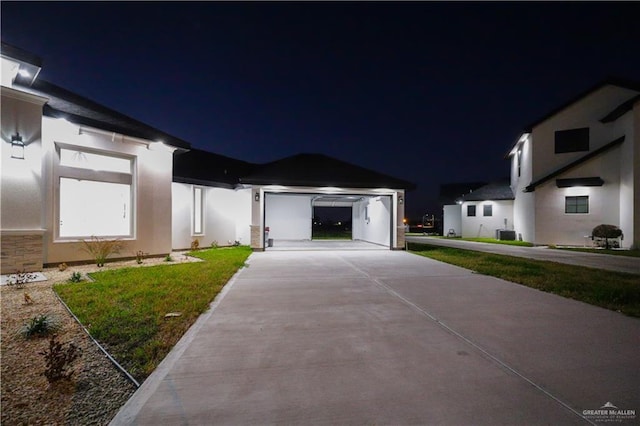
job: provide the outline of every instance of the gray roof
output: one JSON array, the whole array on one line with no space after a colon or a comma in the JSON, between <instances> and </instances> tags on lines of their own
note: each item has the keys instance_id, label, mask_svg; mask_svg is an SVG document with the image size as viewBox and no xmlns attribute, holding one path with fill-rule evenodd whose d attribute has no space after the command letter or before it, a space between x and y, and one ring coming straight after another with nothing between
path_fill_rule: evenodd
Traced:
<instances>
[{"instance_id":1,"label":"gray roof","mask_svg":"<svg viewBox=\"0 0 640 426\"><path fill-rule=\"evenodd\" d=\"M176 182L210 186L229 188L234 188L239 185L241 177L250 173L257 165L246 162L221 155L197 149L191 149L189 152L174 154L173 165L173 181Z\"/></svg>"},{"instance_id":2,"label":"gray roof","mask_svg":"<svg viewBox=\"0 0 640 426\"><path fill-rule=\"evenodd\" d=\"M92 127L152 141L159 141L177 148L190 149L190 144L185 141L98 103L41 79L37 79L29 86L19 86L21 90L49 99L43 110L44 115L49 117L64 118L73 123Z\"/></svg>"},{"instance_id":3,"label":"gray roof","mask_svg":"<svg viewBox=\"0 0 640 426\"><path fill-rule=\"evenodd\" d=\"M240 178L240 183L266 185L315 186L348 187L355 188L379 188L402 189L410 190L415 188L415 184L321 154L313 154L303 153L258 166L248 175Z\"/></svg>"},{"instance_id":4,"label":"gray roof","mask_svg":"<svg viewBox=\"0 0 640 426\"><path fill-rule=\"evenodd\" d=\"M492 200L496 201L503 200L514 200L515 198L509 182L508 180L500 180L502 181L493 182L483 186L474 191L464 195L461 200L468 201L481 201Z\"/></svg>"}]
</instances>

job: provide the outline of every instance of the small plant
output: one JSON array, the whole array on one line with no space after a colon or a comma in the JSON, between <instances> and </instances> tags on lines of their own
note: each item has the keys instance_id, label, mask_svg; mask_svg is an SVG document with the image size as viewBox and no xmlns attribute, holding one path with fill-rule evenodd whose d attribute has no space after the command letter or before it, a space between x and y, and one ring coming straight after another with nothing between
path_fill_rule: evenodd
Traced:
<instances>
[{"instance_id":1,"label":"small plant","mask_svg":"<svg viewBox=\"0 0 640 426\"><path fill-rule=\"evenodd\" d=\"M145 257L145 253L142 251L140 250L136 252L136 263L138 264L142 264Z\"/></svg>"},{"instance_id":2,"label":"small plant","mask_svg":"<svg viewBox=\"0 0 640 426\"><path fill-rule=\"evenodd\" d=\"M62 272L63 271L65 271L68 267L68 265L67 264L63 262L58 265L58 270Z\"/></svg>"},{"instance_id":3,"label":"small plant","mask_svg":"<svg viewBox=\"0 0 640 426\"><path fill-rule=\"evenodd\" d=\"M71 276L68 281L68 282L73 283L78 283L82 281L82 276L80 272L73 272Z\"/></svg>"},{"instance_id":4,"label":"small plant","mask_svg":"<svg viewBox=\"0 0 640 426\"><path fill-rule=\"evenodd\" d=\"M172 262L173 260L172 256L169 254L168 253L165 257L165 262Z\"/></svg>"},{"instance_id":5,"label":"small plant","mask_svg":"<svg viewBox=\"0 0 640 426\"><path fill-rule=\"evenodd\" d=\"M43 337L56 332L60 329L60 324L53 316L45 314L34 317L22 327L21 334L28 339L34 337Z\"/></svg>"},{"instance_id":6,"label":"small plant","mask_svg":"<svg viewBox=\"0 0 640 426\"><path fill-rule=\"evenodd\" d=\"M32 298L29 294L25 292L23 295L24 296L24 300L23 304L26 305L30 305L34 303L33 299Z\"/></svg>"},{"instance_id":7,"label":"small plant","mask_svg":"<svg viewBox=\"0 0 640 426\"><path fill-rule=\"evenodd\" d=\"M37 274L33 273L25 272L24 270L20 271L20 270L15 273L8 276L7 285L15 288L20 289L24 288L25 284L35 279Z\"/></svg>"},{"instance_id":8,"label":"small plant","mask_svg":"<svg viewBox=\"0 0 640 426\"><path fill-rule=\"evenodd\" d=\"M192 241L190 248L193 251L198 249L199 247L199 240L200 239L196 238Z\"/></svg>"},{"instance_id":9,"label":"small plant","mask_svg":"<svg viewBox=\"0 0 640 426\"><path fill-rule=\"evenodd\" d=\"M219 244L218 246L218 242L217 240L213 240L211 244L211 248L215 249L218 248Z\"/></svg>"},{"instance_id":10,"label":"small plant","mask_svg":"<svg viewBox=\"0 0 640 426\"><path fill-rule=\"evenodd\" d=\"M104 266L106 260L110 255L119 253L122 246L122 241L118 239L113 240L101 239L93 235L90 240L83 240L84 246L84 251L92 255L98 267Z\"/></svg>"},{"instance_id":11,"label":"small plant","mask_svg":"<svg viewBox=\"0 0 640 426\"><path fill-rule=\"evenodd\" d=\"M73 343L69 343L66 347L63 343L57 341L57 335L52 335L49 341L49 349L38 353L45 357L46 368L43 374L47 379L49 383L53 383L63 379L70 379L74 370L68 371L68 369L74 361L82 355L81 349Z\"/></svg>"},{"instance_id":12,"label":"small plant","mask_svg":"<svg viewBox=\"0 0 640 426\"><path fill-rule=\"evenodd\" d=\"M623 235L622 230L614 225L602 224L595 227L592 232L592 237L604 239L605 248L608 249L610 248L610 244L609 239L615 239ZM617 241L612 241L614 247L617 247Z\"/></svg>"}]
</instances>

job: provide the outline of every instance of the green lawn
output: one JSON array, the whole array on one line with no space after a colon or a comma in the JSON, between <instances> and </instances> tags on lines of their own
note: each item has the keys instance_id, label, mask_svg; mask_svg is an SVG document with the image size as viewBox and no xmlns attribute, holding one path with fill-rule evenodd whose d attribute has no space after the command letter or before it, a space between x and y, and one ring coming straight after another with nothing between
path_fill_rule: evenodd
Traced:
<instances>
[{"instance_id":1,"label":"green lawn","mask_svg":"<svg viewBox=\"0 0 640 426\"><path fill-rule=\"evenodd\" d=\"M640 257L640 250L623 250L603 249L591 248L569 247L556 247L556 249L563 250L568 250L601 254L605 254L622 256L635 257Z\"/></svg>"},{"instance_id":2,"label":"green lawn","mask_svg":"<svg viewBox=\"0 0 640 426\"><path fill-rule=\"evenodd\" d=\"M210 249L191 253L195 257L203 258L204 262L188 263L137 268L126 268L94 273L90 275L96 282L83 282L75 284L58 284L54 289L95 338L140 382L149 375L199 316L208 309L210 303L228 281L245 262L252 250L248 247ZM180 317L165 318L165 313L180 312Z\"/></svg>"},{"instance_id":3,"label":"green lawn","mask_svg":"<svg viewBox=\"0 0 640 426\"><path fill-rule=\"evenodd\" d=\"M533 247L532 243L522 241L514 240L500 240L493 238L475 238L467 237L463 238L459 237L455 237L435 236L434 238L448 239L452 239L464 241L480 242L487 243L509 245L529 247Z\"/></svg>"},{"instance_id":4,"label":"green lawn","mask_svg":"<svg viewBox=\"0 0 640 426\"><path fill-rule=\"evenodd\" d=\"M631 316L640 317L640 275L607 271L544 261L533 260L522 258L424 244L408 243L409 250L419 255L463 267L483 274L500 278L541 290L620 312Z\"/></svg>"}]
</instances>

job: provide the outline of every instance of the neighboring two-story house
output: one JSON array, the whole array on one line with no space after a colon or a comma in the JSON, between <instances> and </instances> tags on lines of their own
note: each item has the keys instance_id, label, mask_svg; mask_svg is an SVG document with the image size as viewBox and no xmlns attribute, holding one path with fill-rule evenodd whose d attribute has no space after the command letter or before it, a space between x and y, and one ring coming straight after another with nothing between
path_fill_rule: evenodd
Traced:
<instances>
[{"instance_id":1,"label":"neighboring two-story house","mask_svg":"<svg viewBox=\"0 0 640 426\"><path fill-rule=\"evenodd\" d=\"M525 128L507 155L511 162L511 188L515 197L513 204L513 228L520 239L538 244L584 245L596 225L603 224L617 225L624 232L621 247L637 247L640 242L640 84L612 79L599 84Z\"/></svg>"},{"instance_id":2,"label":"neighboring two-story house","mask_svg":"<svg viewBox=\"0 0 640 426\"><path fill-rule=\"evenodd\" d=\"M610 79L595 86L526 127L506 156L510 163L510 180L506 182L495 182L466 194L460 194L456 205L444 206L444 222L453 224L463 237L494 237L499 229L515 231L515 238L539 245L592 245L590 238L594 227L601 224L617 225L623 232L622 248L637 248L640 244L640 83Z\"/></svg>"}]
</instances>

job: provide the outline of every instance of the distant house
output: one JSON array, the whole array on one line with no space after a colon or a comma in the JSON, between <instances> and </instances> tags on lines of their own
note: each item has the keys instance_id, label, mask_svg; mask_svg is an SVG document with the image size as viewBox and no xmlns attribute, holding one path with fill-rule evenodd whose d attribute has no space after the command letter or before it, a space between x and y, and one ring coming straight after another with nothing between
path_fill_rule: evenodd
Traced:
<instances>
[{"instance_id":1,"label":"distant house","mask_svg":"<svg viewBox=\"0 0 640 426\"><path fill-rule=\"evenodd\" d=\"M604 223L619 226L625 234L620 246L628 248L640 246L640 84L611 78L595 86L526 127L506 156L512 166L508 183L489 185L464 196L459 199L462 237L488 236L500 229L514 230L517 239L537 244L578 245L591 244L589 237L594 227ZM458 208L445 206L453 217Z\"/></svg>"},{"instance_id":2,"label":"distant house","mask_svg":"<svg viewBox=\"0 0 640 426\"><path fill-rule=\"evenodd\" d=\"M468 182L464 183L452 183L444 184L440 186L438 201L442 209L442 234L452 236L462 236L462 213L460 205L462 202L462 197L467 194L471 193L486 184L486 182Z\"/></svg>"},{"instance_id":3,"label":"distant house","mask_svg":"<svg viewBox=\"0 0 640 426\"><path fill-rule=\"evenodd\" d=\"M124 246L119 256L132 258L138 250L153 255L163 255L174 249L188 248L196 238L202 245L240 243L249 244L256 250L264 250L267 226L272 239L310 239L314 205L345 205L353 208L353 238L394 249L404 248L404 191L414 187L411 183L318 154L303 154L266 164L253 164L192 148L190 143L38 78L42 64L40 58L2 42L1 131L1 273L40 270L44 265L89 260L82 241L92 236L122 239Z\"/></svg>"}]
</instances>

